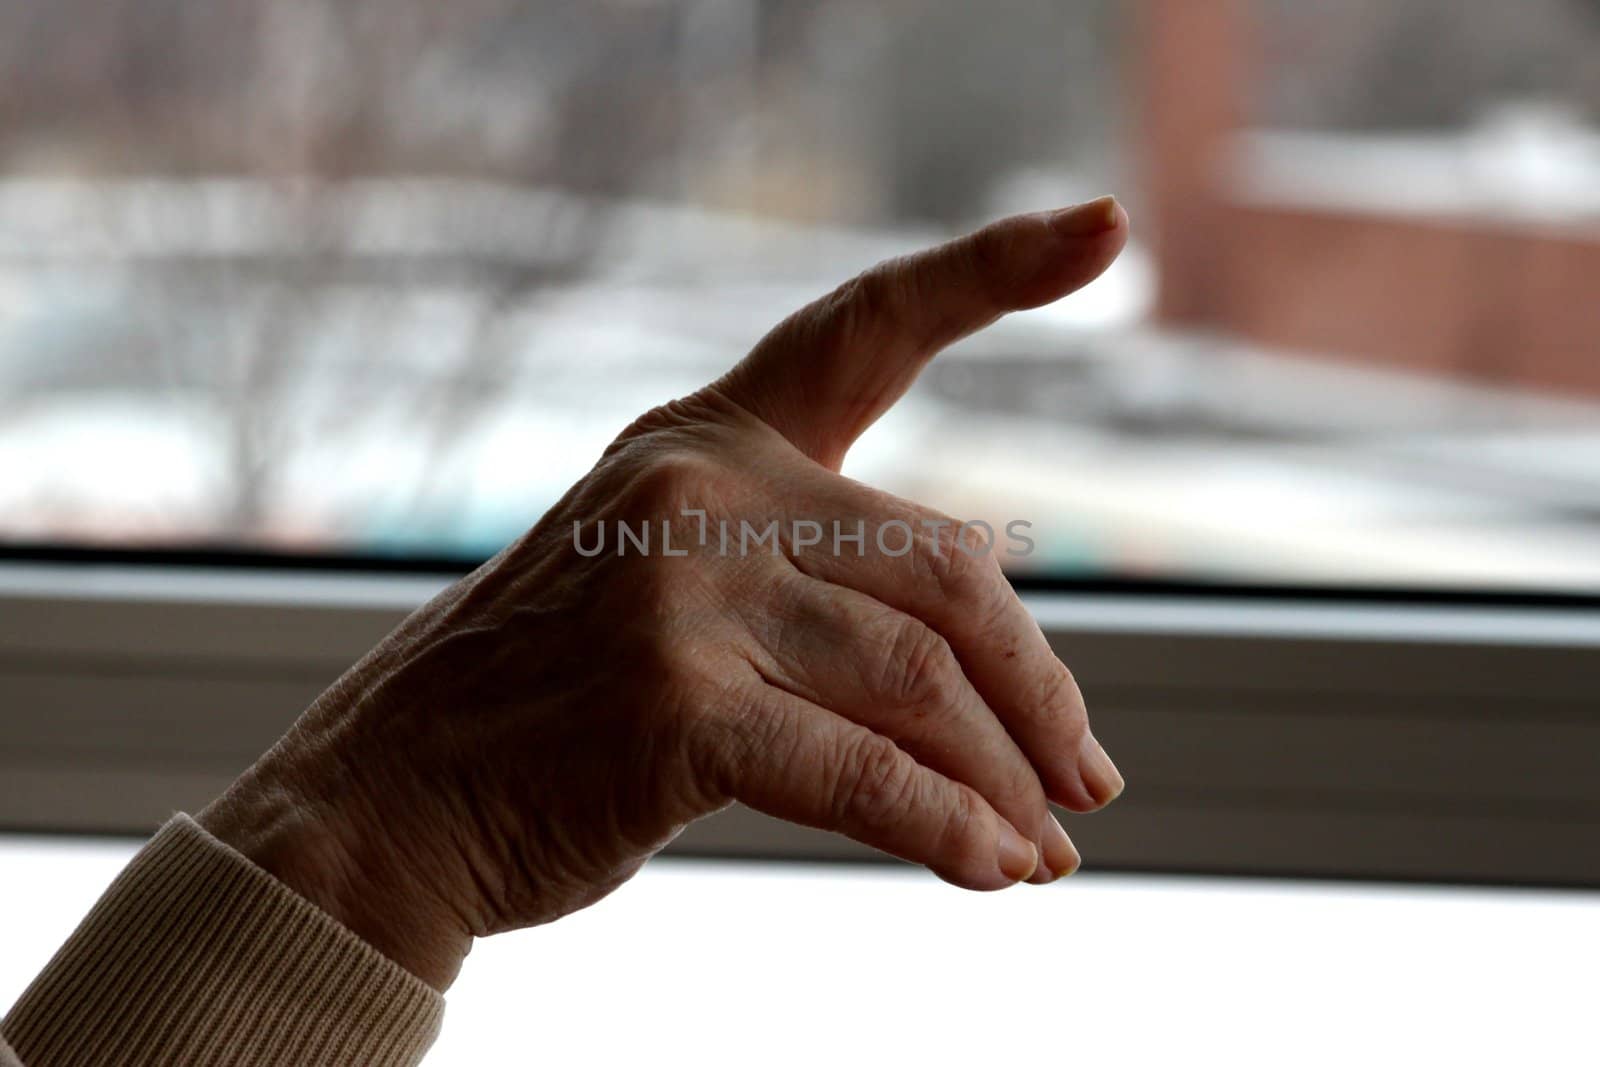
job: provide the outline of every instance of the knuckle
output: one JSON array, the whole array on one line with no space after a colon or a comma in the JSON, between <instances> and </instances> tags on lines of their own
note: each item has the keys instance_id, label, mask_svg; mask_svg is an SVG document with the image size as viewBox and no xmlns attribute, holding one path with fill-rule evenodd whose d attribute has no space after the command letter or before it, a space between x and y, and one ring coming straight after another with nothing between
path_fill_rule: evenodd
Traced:
<instances>
[{"instance_id":1,"label":"knuckle","mask_svg":"<svg viewBox=\"0 0 1600 1067\"><path fill-rule=\"evenodd\" d=\"M910 761L894 743L881 735L868 734L852 744L842 761L833 800L833 813L838 826L872 826L895 820L913 799L915 780Z\"/></svg>"},{"instance_id":2,"label":"knuckle","mask_svg":"<svg viewBox=\"0 0 1600 1067\"><path fill-rule=\"evenodd\" d=\"M953 523L928 534L917 553L928 580L934 583L941 598L961 605L965 612L981 612L985 617L1000 606L1000 592L1009 590L994 554L992 545L975 529L965 529Z\"/></svg>"},{"instance_id":3,"label":"knuckle","mask_svg":"<svg viewBox=\"0 0 1600 1067\"><path fill-rule=\"evenodd\" d=\"M897 277L899 261L886 261L852 278L837 289L830 300L826 320L831 341L838 344L853 344L870 338L883 328L883 324L892 320L899 302Z\"/></svg>"},{"instance_id":4,"label":"knuckle","mask_svg":"<svg viewBox=\"0 0 1600 1067\"><path fill-rule=\"evenodd\" d=\"M705 486L714 479L716 472L707 459L684 450L660 451L645 460L633 480L632 497L637 510L652 518L659 516L676 517L679 509L696 506L702 497Z\"/></svg>"},{"instance_id":5,"label":"knuckle","mask_svg":"<svg viewBox=\"0 0 1600 1067\"><path fill-rule=\"evenodd\" d=\"M731 798L742 795L751 784L755 767L772 760L785 764L791 762L802 741L791 717L771 714L755 690L742 694L730 694L730 699L715 703L716 711L706 710L691 717L687 728L693 739L690 745L701 777L721 796Z\"/></svg>"},{"instance_id":6,"label":"knuckle","mask_svg":"<svg viewBox=\"0 0 1600 1067\"><path fill-rule=\"evenodd\" d=\"M978 818L979 802L976 795L969 787L959 786L955 789L952 802L948 805L945 818L939 832L938 848L941 854L958 863L964 863L972 858L978 847L975 842L978 837L974 832Z\"/></svg>"},{"instance_id":7,"label":"knuckle","mask_svg":"<svg viewBox=\"0 0 1600 1067\"><path fill-rule=\"evenodd\" d=\"M1041 778L1029 767L1024 775L1019 775L1013 785L1013 795L1007 799L1005 807L996 809L1024 834L1030 836L1038 832L1049 813L1049 805Z\"/></svg>"},{"instance_id":8,"label":"knuckle","mask_svg":"<svg viewBox=\"0 0 1600 1067\"><path fill-rule=\"evenodd\" d=\"M889 651L880 688L897 706L943 705L953 696L955 672L959 670L948 642L938 633L920 621L909 616L896 623L890 639Z\"/></svg>"},{"instance_id":9,"label":"knuckle","mask_svg":"<svg viewBox=\"0 0 1600 1067\"><path fill-rule=\"evenodd\" d=\"M1009 227L988 227L973 234L959 245L966 277L970 277L981 296L988 304L998 307L1009 304L1016 280L1018 253L1018 242L1013 229Z\"/></svg>"},{"instance_id":10,"label":"knuckle","mask_svg":"<svg viewBox=\"0 0 1600 1067\"><path fill-rule=\"evenodd\" d=\"M1081 692L1071 671L1058 660L1054 660L1039 683L1034 706L1043 709L1043 714L1052 718L1067 731L1070 740L1078 740L1088 727L1087 711Z\"/></svg>"}]
</instances>

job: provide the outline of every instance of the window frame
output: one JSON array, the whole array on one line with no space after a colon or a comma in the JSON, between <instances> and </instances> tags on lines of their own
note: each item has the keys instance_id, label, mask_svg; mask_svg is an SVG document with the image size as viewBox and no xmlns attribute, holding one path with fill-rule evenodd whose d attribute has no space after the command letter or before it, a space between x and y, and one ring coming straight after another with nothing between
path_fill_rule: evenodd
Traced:
<instances>
[{"instance_id":1,"label":"window frame","mask_svg":"<svg viewBox=\"0 0 1600 1067\"><path fill-rule=\"evenodd\" d=\"M1129 778L1128 792L1106 812L1068 822L1090 865L1105 869L1600 887L1600 607L1588 602L1379 601L1326 590L1314 597L1259 590L1250 595L1045 589L1020 582L1025 601L1086 691L1097 730ZM83 559L0 559L0 830L145 834L174 810L192 810L224 787L325 687L413 608L453 579L442 562L433 573L324 569L90 561ZM685 854L842 860L871 858L873 853L844 839L788 825L738 807L690 827L670 848Z\"/></svg>"}]
</instances>

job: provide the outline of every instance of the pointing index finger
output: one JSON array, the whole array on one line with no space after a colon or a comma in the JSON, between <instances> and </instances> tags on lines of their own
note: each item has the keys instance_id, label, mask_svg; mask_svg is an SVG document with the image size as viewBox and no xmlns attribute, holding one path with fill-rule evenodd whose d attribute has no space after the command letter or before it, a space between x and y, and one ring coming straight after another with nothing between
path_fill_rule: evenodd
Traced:
<instances>
[{"instance_id":1,"label":"pointing index finger","mask_svg":"<svg viewBox=\"0 0 1600 1067\"><path fill-rule=\"evenodd\" d=\"M1007 312L1041 306L1088 284L1112 262L1127 238L1126 214L1110 196L1058 211L1010 217L938 247L881 263L792 315L768 334L715 388L780 431L800 450L831 469L837 469L851 443L907 390L928 360L945 346L984 327Z\"/></svg>"}]
</instances>

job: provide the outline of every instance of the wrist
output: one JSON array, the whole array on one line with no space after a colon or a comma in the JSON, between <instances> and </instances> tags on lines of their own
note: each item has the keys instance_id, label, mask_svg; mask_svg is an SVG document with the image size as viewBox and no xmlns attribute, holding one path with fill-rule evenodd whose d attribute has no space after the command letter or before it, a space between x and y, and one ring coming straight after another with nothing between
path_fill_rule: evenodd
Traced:
<instances>
[{"instance_id":1,"label":"wrist","mask_svg":"<svg viewBox=\"0 0 1600 1067\"><path fill-rule=\"evenodd\" d=\"M353 801L335 806L292 784L286 775L258 764L195 817L204 829L328 914L379 951L442 993L453 981L472 943L469 927L451 907L428 891L420 874Z\"/></svg>"}]
</instances>

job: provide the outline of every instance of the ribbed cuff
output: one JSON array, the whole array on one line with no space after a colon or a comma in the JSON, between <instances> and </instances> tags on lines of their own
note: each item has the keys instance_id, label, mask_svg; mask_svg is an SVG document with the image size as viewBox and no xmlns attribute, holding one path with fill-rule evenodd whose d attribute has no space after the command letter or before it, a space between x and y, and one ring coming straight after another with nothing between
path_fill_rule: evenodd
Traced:
<instances>
[{"instance_id":1,"label":"ribbed cuff","mask_svg":"<svg viewBox=\"0 0 1600 1067\"><path fill-rule=\"evenodd\" d=\"M27 1067L100 1064L224 1064L228 1065L335 1064L409 1065L417 1063L438 1035L444 1007L443 996L185 816L177 815L139 852L16 1004L0 1029Z\"/></svg>"}]
</instances>

